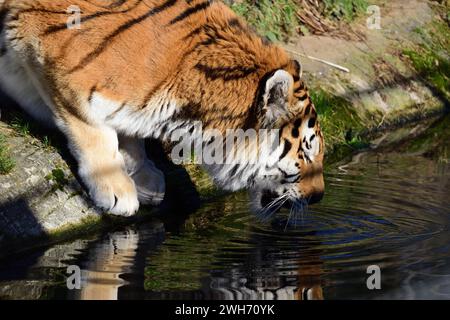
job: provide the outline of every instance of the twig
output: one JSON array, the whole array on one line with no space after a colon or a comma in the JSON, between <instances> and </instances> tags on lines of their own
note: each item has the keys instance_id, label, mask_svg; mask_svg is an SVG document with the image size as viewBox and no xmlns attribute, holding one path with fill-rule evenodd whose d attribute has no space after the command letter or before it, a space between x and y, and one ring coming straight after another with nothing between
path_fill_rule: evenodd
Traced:
<instances>
[{"instance_id":1,"label":"twig","mask_svg":"<svg viewBox=\"0 0 450 320\"><path fill-rule=\"evenodd\" d=\"M285 50L293 54L303 57L326 64L339 70L344 72L348 73L351 71L347 68L339 65L322 59L307 55L301 53L296 51L285 48Z\"/></svg>"}]
</instances>

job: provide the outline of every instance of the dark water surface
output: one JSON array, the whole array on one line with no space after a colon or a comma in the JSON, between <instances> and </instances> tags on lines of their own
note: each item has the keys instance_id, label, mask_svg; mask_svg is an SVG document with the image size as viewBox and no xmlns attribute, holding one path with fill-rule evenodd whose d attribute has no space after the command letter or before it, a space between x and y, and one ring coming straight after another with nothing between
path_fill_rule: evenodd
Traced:
<instances>
[{"instance_id":1,"label":"dark water surface","mask_svg":"<svg viewBox=\"0 0 450 320\"><path fill-rule=\"evenodd\" d=\"M0 263L0 298L79 299L131 299L135 298L162 299L309 299L314 298L337 299L411 299L415 298L436 299L450 299L450 121L447 117L432 124L431 128L411 140L398 142L390 147L358 154L348 163L329 169L326 176L326 196L322 202L310 207L309 212L286 228L286 213L279 215L272 224L261 224L249 211L247 194L235 194L204 205L186 218L180 219L176 212L146 223L89 239L83 239L59 245ZM82 290L68 290L66 286L66 270L68 265L79 265L82 270ZM378 265L381 271L381 290L369 290L366 285L367 269L371 265Z\"/></svg>"}]
</instances>

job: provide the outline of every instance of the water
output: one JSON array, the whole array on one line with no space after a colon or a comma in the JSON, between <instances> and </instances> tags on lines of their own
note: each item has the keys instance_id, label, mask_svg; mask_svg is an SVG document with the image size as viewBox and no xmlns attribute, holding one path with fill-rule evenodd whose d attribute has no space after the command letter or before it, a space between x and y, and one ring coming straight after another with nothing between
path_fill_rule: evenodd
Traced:
<instances>
[{"instance_id":1,"label":"water","mask_svg":"<svg viewBox=\"0 0 450 320\"><path fill-rule=\"evenodd\" d=\"M281 214L270 224L260 224L248 209L248 196L244 193L231 195L206 204L187 218L176 212L170 212L157 219L110 233L57 245L0 263L0 298L56 299L187 299L393 299L450 299L450 121L448 117L432 123L430 128L413 139L397 142L385 148L358 154L349 162L340 164L329 169L326 175L326 196L322 202L311 207L309 212L286 227L287 213ZM79 265L82 270L82 290L66 290L66 271L68 265ZM368 290L366 282L368 277L367 268L371 265L378 265L381 271L381 290ZM418 128L405 128L413 133Z\"/></svg>"}]
</instances>

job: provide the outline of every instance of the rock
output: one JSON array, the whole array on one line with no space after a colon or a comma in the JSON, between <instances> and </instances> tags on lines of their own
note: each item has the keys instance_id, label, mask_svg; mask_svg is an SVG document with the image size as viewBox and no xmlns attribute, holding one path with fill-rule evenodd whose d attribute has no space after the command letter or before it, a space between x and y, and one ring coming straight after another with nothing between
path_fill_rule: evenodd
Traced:
<instances>
[{"instance_id":1,"label":"rock","mask_svg":"<svg viewBox=\"0 0 450 320\"><path fill-rule=\"evenodd\" d=\"M11 172L5 175L0 175L0 247L4 243L19 239L23 240L32 237L46 237L52 233L72 225L91 219L98 220L100 211L95 209L66 163L58 153L43 146L35 137L19 135L4 122L0 122L0 133L6 137L10 157L15 160L15 167Z\"/></svg>"}]
</instances>

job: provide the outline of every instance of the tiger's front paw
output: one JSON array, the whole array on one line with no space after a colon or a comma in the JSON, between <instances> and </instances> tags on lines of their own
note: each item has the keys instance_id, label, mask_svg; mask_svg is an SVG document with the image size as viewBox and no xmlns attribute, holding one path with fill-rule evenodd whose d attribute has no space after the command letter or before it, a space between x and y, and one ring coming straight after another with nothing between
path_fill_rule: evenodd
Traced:
<instances>
[{"instance_id":1,"label":"tiger's front paw","mask_svg":"<svg viewBox=\"0 0 450 320\"><path fill-rule=\"evenodd\" d=\"M135 173L131 176L135 183L138 195L139 202L143 204L158 205L163 201L165 193L165 181L163 172L157 168L150 160L146 159L146 160L142 167Z\"/></svg>"},{"instance_id":2,"label":"tiger's front paw","mask_svg":"<svg viewBox=\"0 0 450 320\"><path fill-rule=\"evenodd\" d=\"M106 169L105 172L99 173L92 175L85 175L84 182L85 180L89 190L89 194L96 205L114 215L122 216L126 217L131 216L136 213L139 207L139 203L135 185L132 179L122 170L111 170L109 173Z\"/></svg>"}]
</instances>

